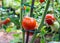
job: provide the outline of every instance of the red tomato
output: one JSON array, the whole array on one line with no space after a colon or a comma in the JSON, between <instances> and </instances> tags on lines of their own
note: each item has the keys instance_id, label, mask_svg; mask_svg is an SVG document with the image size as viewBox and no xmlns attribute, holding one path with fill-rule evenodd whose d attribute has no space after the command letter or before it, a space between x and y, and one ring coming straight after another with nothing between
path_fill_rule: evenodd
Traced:
<instances>
[{"instance_id":1,"label":"red tomato","mask_svg":"<svg viewBox=\"0 0 60 43\"><path fill-rule=\"evenodd\" d=\"M45 17L45 21L48 25L52 25L55 20L55 17L51 14L47 14Z\"/></svg>"},{"instance_id":2,"label":"red tomato","mask_svg":"<svg viewBox=\"0 0 60 43\"><path fill-rule=\"evenodd\" d=\"M10 18L7 18L4 22L3 20L3 24L5 24L5 25L9 23L10 22Z\"/></svg>"},{"instance_id":3,"label":"red tomato","mask_svg":"<svg viewBox=\"0 0 60 43\"><path fill-rule=\"evenodd\" d=\"M40 0L40 3L42 3L46 0Z\"/></svg>"},{"instance_id":4,"label":"red tomato","mask_svg":"<svg viewBox=\"0 0 60 43\"><path fill-rule=\"evenodd\" d=\"M29 17L25 17L24 19L23 17L22 25L25 30L34 30L36 25L36 20L33 18Z\"/></svg>"}]
</instances>

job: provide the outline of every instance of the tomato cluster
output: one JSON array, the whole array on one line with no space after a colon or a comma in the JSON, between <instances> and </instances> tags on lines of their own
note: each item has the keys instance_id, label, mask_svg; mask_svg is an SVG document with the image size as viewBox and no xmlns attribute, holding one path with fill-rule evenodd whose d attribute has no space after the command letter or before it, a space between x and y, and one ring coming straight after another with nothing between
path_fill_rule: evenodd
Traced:
<instances>
[{"instance_id":1,"label":"tomato cluster","mask_svg":"<svg viewBox=\"0 0 60 43\"><path fill-rule=\"evenodd\" d=\"M30 17L24 17L22 21L22 25L25 30L34 30L36 26L36 20L34 18Z\"/></svg>"},{"instance_id":2,"label":"tomato cluster","mask_svg":"<svg viewBox=\"0 0 60 43\"><path fill-rule=\"evenodd\" d=\"M53 25L54 21L56 20L54 16L51 14L47 14L45 17L45 22L49 25Z\"/></svg>"}]
</instances>

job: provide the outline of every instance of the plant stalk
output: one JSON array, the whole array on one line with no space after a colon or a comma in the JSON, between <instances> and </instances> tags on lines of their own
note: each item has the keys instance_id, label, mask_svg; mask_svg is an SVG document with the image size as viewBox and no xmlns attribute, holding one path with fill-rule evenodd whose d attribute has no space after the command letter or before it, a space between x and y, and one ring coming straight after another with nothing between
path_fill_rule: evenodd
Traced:
<instances>
[{"instance_id":1,"label":"plant stalk","mask_svg":"<svg viewBox=\"0 0 60 43\"><path fill-rule=\"evenodd\" d=\"M38 28L39 31L42 27L44 23L44 19L46 15L48 8L49 8L50 0L47 0L47 2L45 10L43 16L42 14L42 19L40 24ZM35 31L32 39L30 43L33 43L35 38L36 38L37 33L36 32L38 31Z\"/></svg>"},{"instance_id":2,"label":"plant stalk","mask_svg":"<svg viewBox=\"0 0 60 43\"><path fill-rule=\"evenodd\" d=\"M26 42L27 43L28 43L29 39L29 31L27 31Z\"/></svg>"},{"instance_id":3,"label":"plant stalk","mask_svg":"<svg viewBox=\"0 0 60 43\"><path fill-rule=\"evenodd\" d=\"M33 17L33 12L34 4L35 0L32 0L31 10L30 13L30 17Z\"/></svg>"},{"instance_id":4,"label":"plant stalk","mask_svg":"<svg viewBox=\"0 0 60 43\"><path fill-rule=\"evenodd\" d=\"M20 29L22 29L23 37L23 42L22 43L26 42L25 41L25 32L23 28L22 27L22 22L24 11L23 7L24 9L24 0L21 0L21 9L20 20Z\"/></svg>"}]
</instances>

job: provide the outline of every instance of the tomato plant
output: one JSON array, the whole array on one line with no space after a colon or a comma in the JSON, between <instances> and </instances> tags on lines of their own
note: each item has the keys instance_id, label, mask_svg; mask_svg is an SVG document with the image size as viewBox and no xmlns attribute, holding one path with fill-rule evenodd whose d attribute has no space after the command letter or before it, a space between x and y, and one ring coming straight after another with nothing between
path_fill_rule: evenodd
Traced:
<instances>
[{"instance_id":1,"label":"tomato plant","mask_svg":"<svg viewBox=\"0 0 60 43\"><path fill-rule=\"evenodd\" d=\"M36 25L36 20L34 18L30 17L25 17L24 19L23 17L22 24L23 28L26 30L34 30Z\"/></svg>"},{"instance_id":2,"label":"tomato plant","mask_svg":"<svg viewBox=\"0 0 60 43\"><path fill-rule=\"evenodd\" d=\"M0 28L2 28L6 30L5 33L6 31L9 35L10 32L14 32L15 31L16 33L18 28L20 30L18 31L19 35L17 34L14 34L14 38L15 40L11 41L11 43L25 43L25 41L23 40L26 40L22 38L25 38L24 34L25 35L28 36L33 36L34 39L30 42L29 40L29 43L35 43L35 42L33 42L36 37L35 36L39 37L39 39L38 38L36 42L37 43L38 43L42 42L40 43L45 43L45 41L47 40L50 41L52 40L48 39L49 37L53 40L51 41L57 41L57 39L60 40L59 38L60 36L56 36L57 37L59 37L55 40L54 40L50 37L54 36L53 37L56 35L52 35L54 34L58 35L56 34L60 35L59 31L60 33L59 29L60 31L59 27L60 23L60 1L58 0L8 0L10 1L6 0L2 0L0 2L0 7L1 5L0 10L0 18L2 21L1 20L0 23ZM46 39L45 35L48 35L47 38L46 40L44 39L45 37ZM35 30L36 28L37 32L35 34ZM4 25L2 27L2 22L3 22ZM23 17L26 16L27 15L30 17ZM22 26L24 28L19 28ZM21 37L18 37L20 35L22 36ZM53 34L51 35L53 36L49 35L49 34ZM43 40L40 41L41 38ZM16 38L16 40L15 37L17 37L19 38ZM32 17L29 16L32 15ZM39 40L40 42L37 42ZM34 32L29 32L32 31ZM23 34L23 36L21 35L22 34ZM3 3L1 2L3 1ZM46 13L46 17L45 15ZM5 19L6 18L8 19ZM22 19L23 18L23 21ZM21 30L21 33L20 32ZM15 42L16 41L18 42Z\"/></svg>"}]
</instances>

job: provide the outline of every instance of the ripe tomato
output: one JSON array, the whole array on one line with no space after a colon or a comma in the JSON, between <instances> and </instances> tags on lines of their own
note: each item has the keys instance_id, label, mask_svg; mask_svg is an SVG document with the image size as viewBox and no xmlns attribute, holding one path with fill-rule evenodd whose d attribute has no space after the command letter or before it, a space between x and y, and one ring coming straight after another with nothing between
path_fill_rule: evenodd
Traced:
<instances>
[{"instance_id":1,"label":"ripe tomato","mask_svg":"<svg viewBox=\"0 0 60 43\"><path fill-rule=\"evenodd\" d=\"M3 24L5 24L5 25L9 23L10 22L10 18L7 18L4 22L3 20Z\"/></svg>"},{"instance_id":2,"label":"ripe tomato","mask_svg":"<svg viewBox=\"0 0 60 43\"><path fill-rule=\"evenodd\" d=\"M40 3L42 3L46 0L40 0Z\"/></svg>"},{"instance_id":3,"label":"ripe tomato","mask_svg":"<svg viewBox=\"0 0 60 43\"><path fill-rule=\"evenodd\" d=\"M51 14L47 14L45 17L45 21L48 25L52 25L55 20L55 17Z\"/></svg>"},{"instance_id":4,"label":"ripe tomato","mask_svg":"<svg viewBox=\"0 0 60 43\"><path fill-rule=\"evenodd\" d=\"M25 17L24 19L23 17L22 24L23 28L26 30L34 30L36 25L36 20L33 18L29 17Z\"/></svg>"}]
</instances>

